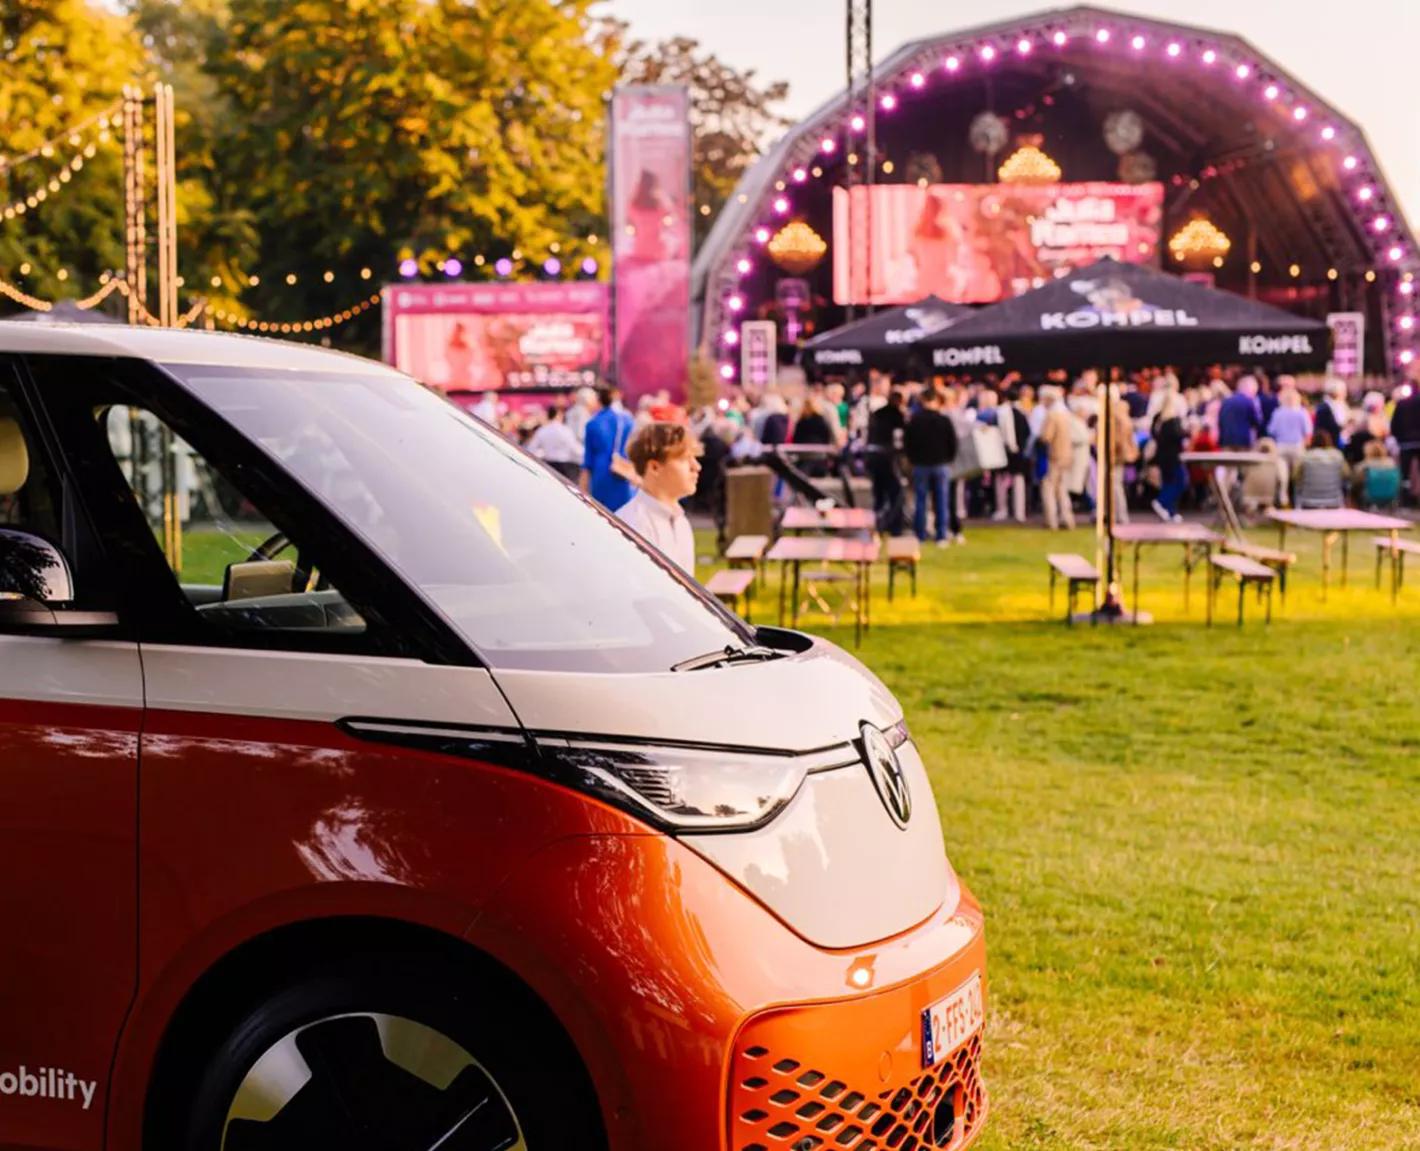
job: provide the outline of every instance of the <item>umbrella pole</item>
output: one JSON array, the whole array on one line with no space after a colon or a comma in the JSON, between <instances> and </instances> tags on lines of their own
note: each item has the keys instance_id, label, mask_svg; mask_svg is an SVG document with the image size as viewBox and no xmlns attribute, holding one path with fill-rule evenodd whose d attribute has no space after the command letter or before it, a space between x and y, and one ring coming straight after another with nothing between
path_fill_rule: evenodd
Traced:
<instances>
[{"instance_id":1,"label":"umbrella pole","mask_svg":"<svg viewBox=\"0 0 1420 1151\"><path fill-rule=\"evenodd\" d=\"M1114 504L1114 437L1111 386L1107 369L1102 375L1097 392L1099 399L1097 432L1098 474L1096 509L1097 552L1102 552L1106 561L1105 582L1105 599L1096 613L1103 618L1119 618L1123 613L1119 592L1116 542L1113 534L1116 512Z\"/></svg>"}]
</instances>

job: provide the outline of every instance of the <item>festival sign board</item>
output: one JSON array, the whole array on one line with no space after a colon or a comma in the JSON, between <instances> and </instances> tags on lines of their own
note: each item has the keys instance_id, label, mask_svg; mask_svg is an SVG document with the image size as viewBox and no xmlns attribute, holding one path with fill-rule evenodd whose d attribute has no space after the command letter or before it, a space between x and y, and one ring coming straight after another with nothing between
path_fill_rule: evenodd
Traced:
<instances>
[{"instance_id":1,"label":"festival sign board","mask_svg":"<svg viewBox=\"0 0 1420 1151\"><path fill-rule=\"evenodd\" d=\"M665 389L675 403L685 400L690 354L690 279L692 244L690 173L691 151L688 89L677 85L618 86L613 93L610 114L610 187L615 375L629 401Z\"/></svg>"},{"instance_id":2,"label":"festival sign board","mask_svg":"<svg viewBox=\"0 0 1420 1151\"><path fill-rule=\"evenodd\" d=\"M1360 312L1328 313L1327 323L1332 332L1333 344L1331 372L1345 379L1359 379L1364 373L1364 350L1365 314Z\"/></svg>"},{"instance_id":3,"label":"festival sign board","mask_svg":"<svg viewBox=\"0 0 1420 1151\"><path fill-rule=\"evenodd\" d=\"M741 324L741 382L746 386L761 391L775 386L777 375L777 324L771 320L745 322Z\"/></svg>"},{"instance_id":4,"label":"festival sign board","mask_svg":"<svg viewBox=\"0 0 1420 1151\"><path fill-rule=\"evenodd\" d=\"M1107 256L1124 262L1158 265L1164 189L1160 183L1129 184L1090 182L1046 185L881 185L853 188L853 197L872 197L871 277L856 268L851 288L859 298L848 300L850 251L861 246L849 244L849 191L834 188L833 265L834 299L839 304L903 304L931 295L958 304L993 303L1043 285L1058 268L1081 266Z\"/></svg>"},{"instance_id":5,"label":"festival sign board","mask_svg":"<svg viewBox=\"0 0 1420 1151\"><path fill-rule=\"evenodd\" d=\"M606 285L596 282L492 283L396 284L383 289L384 360L427 384L445 390L552 389L594 384L604 371L607 299Z\"/></svg>"}]
</instances>

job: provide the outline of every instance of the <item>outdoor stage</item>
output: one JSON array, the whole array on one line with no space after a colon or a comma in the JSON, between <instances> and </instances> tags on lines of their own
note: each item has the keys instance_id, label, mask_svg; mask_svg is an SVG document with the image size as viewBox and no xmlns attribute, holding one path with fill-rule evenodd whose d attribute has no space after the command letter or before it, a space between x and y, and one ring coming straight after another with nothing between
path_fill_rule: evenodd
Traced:
<instances>
[{"instance_id":1,"label":"outdoor stage","mask_svg":"<svg viewBox=\"0 0 1420 1151\"><path fill-rule=\"evenodd\" d=\"M740 325L755 318L777 321L780 345L833 328L873 306L908 305L934 294L944 306L985 304L1009 298L1102 256L1159 267L1320 322L1336 314L1338 373L1388 375L1420 355L1420 325L1396 322L1413 311L1418 256L1413 236L1361 129L1245 41L1223 33L1081 6L904 44L874 70L871 104L841 94L791 129L742 180L695 259L693 305L700 347L719 360L722 379L750 384ZM862 371L849 352L832 349L805 362L811 370ZM910 315L901 330L922 326Z\"/></svg>"}]
</instances>

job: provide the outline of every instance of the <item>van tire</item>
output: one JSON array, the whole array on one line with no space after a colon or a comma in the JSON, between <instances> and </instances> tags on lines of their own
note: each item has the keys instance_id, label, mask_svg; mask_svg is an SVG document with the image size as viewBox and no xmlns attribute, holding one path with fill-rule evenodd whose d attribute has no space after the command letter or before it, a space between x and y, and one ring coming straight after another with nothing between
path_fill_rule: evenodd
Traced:
<instances>
[{"instance_id":1,"label":"van tire","mask_svg":"<svg viewBox=\"0 0 1420 1151\"><path fill-rule=\"evenodd\" d=\"M467 1122L483 1121L502 1101L515 1119L527 1151L605 1151L606 1144L594 1091L580 1059L546 1007L526 990L507 979L490 981L478 971L439 956L385 954L353 960L289 982L247 1010L201 1062L183 1120L166 1128L179 1137L182 1151L221 1151L230 1108L250 1070L262 1056L285 1041L322 1044L353 1062L372 1050L380 1054L376 1017L435 1031L472 1057L498 1090L491 1093L476 1068L466 1068L446 1090L464 1087L492 1101ZM335 1141L324 1127L324 1143L350 1151L382 1151L392 1145L407 1145L401 1124L407 1120L411 1139L443 1135L447 1117L467 1110L450 1098L432 1099L433 1087L386 1062L375 1070L377 1080L387 1070L394 1100L412 1087L420 1101L419 1114L400 1117L396 1105L379 1109L397 1131L354 1135L352 1125ZM256 1151L284 1151L309 1142L309 1128L302 1125L293 1143L282 1133L311 1116L298 1105L285 1111L267 1127L242 1131L241 1146ZM357 1093L335 1091L314 1100L317 1112L324 1101ZM474 1147L478 1143L450 1138L447 1147ZM234 1125L227 1151L237 1151L238 1131ZM376 1098L358 1077L359 1096ZM301 1088L307 1104L320 1092ZM343 1115L335 1118L369 1129ZM309 1084L317 1083L315 1066Z\"/></svg>"}]
</instances>

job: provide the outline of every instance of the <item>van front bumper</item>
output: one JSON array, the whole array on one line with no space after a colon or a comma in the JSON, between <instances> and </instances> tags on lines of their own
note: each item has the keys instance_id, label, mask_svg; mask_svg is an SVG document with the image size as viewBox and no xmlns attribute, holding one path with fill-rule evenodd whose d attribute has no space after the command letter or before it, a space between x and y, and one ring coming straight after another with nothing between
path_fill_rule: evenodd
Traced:
<instances>
[{"instance_id":1,"label":"van front bumper","mask_svg":"<svg viewBox=\"0 0 1420 1151\"><path fill-rule=\"evenodd\" d=\"M471 927L467 937L529 983L562 1022L592 1076L612 1151L782 1151L962 1148L980 1132L987 1105L980 1072L981 1034L967 1035L930 1068L923 1068L922 1013L976 976L986 985L982 913L973 896L951 875L948 899L926 920L878 943L841 950L820 949L799 936L696 853L664 835L585 835L551 844L526 862Z\"/></svg>"}]
</instances>

